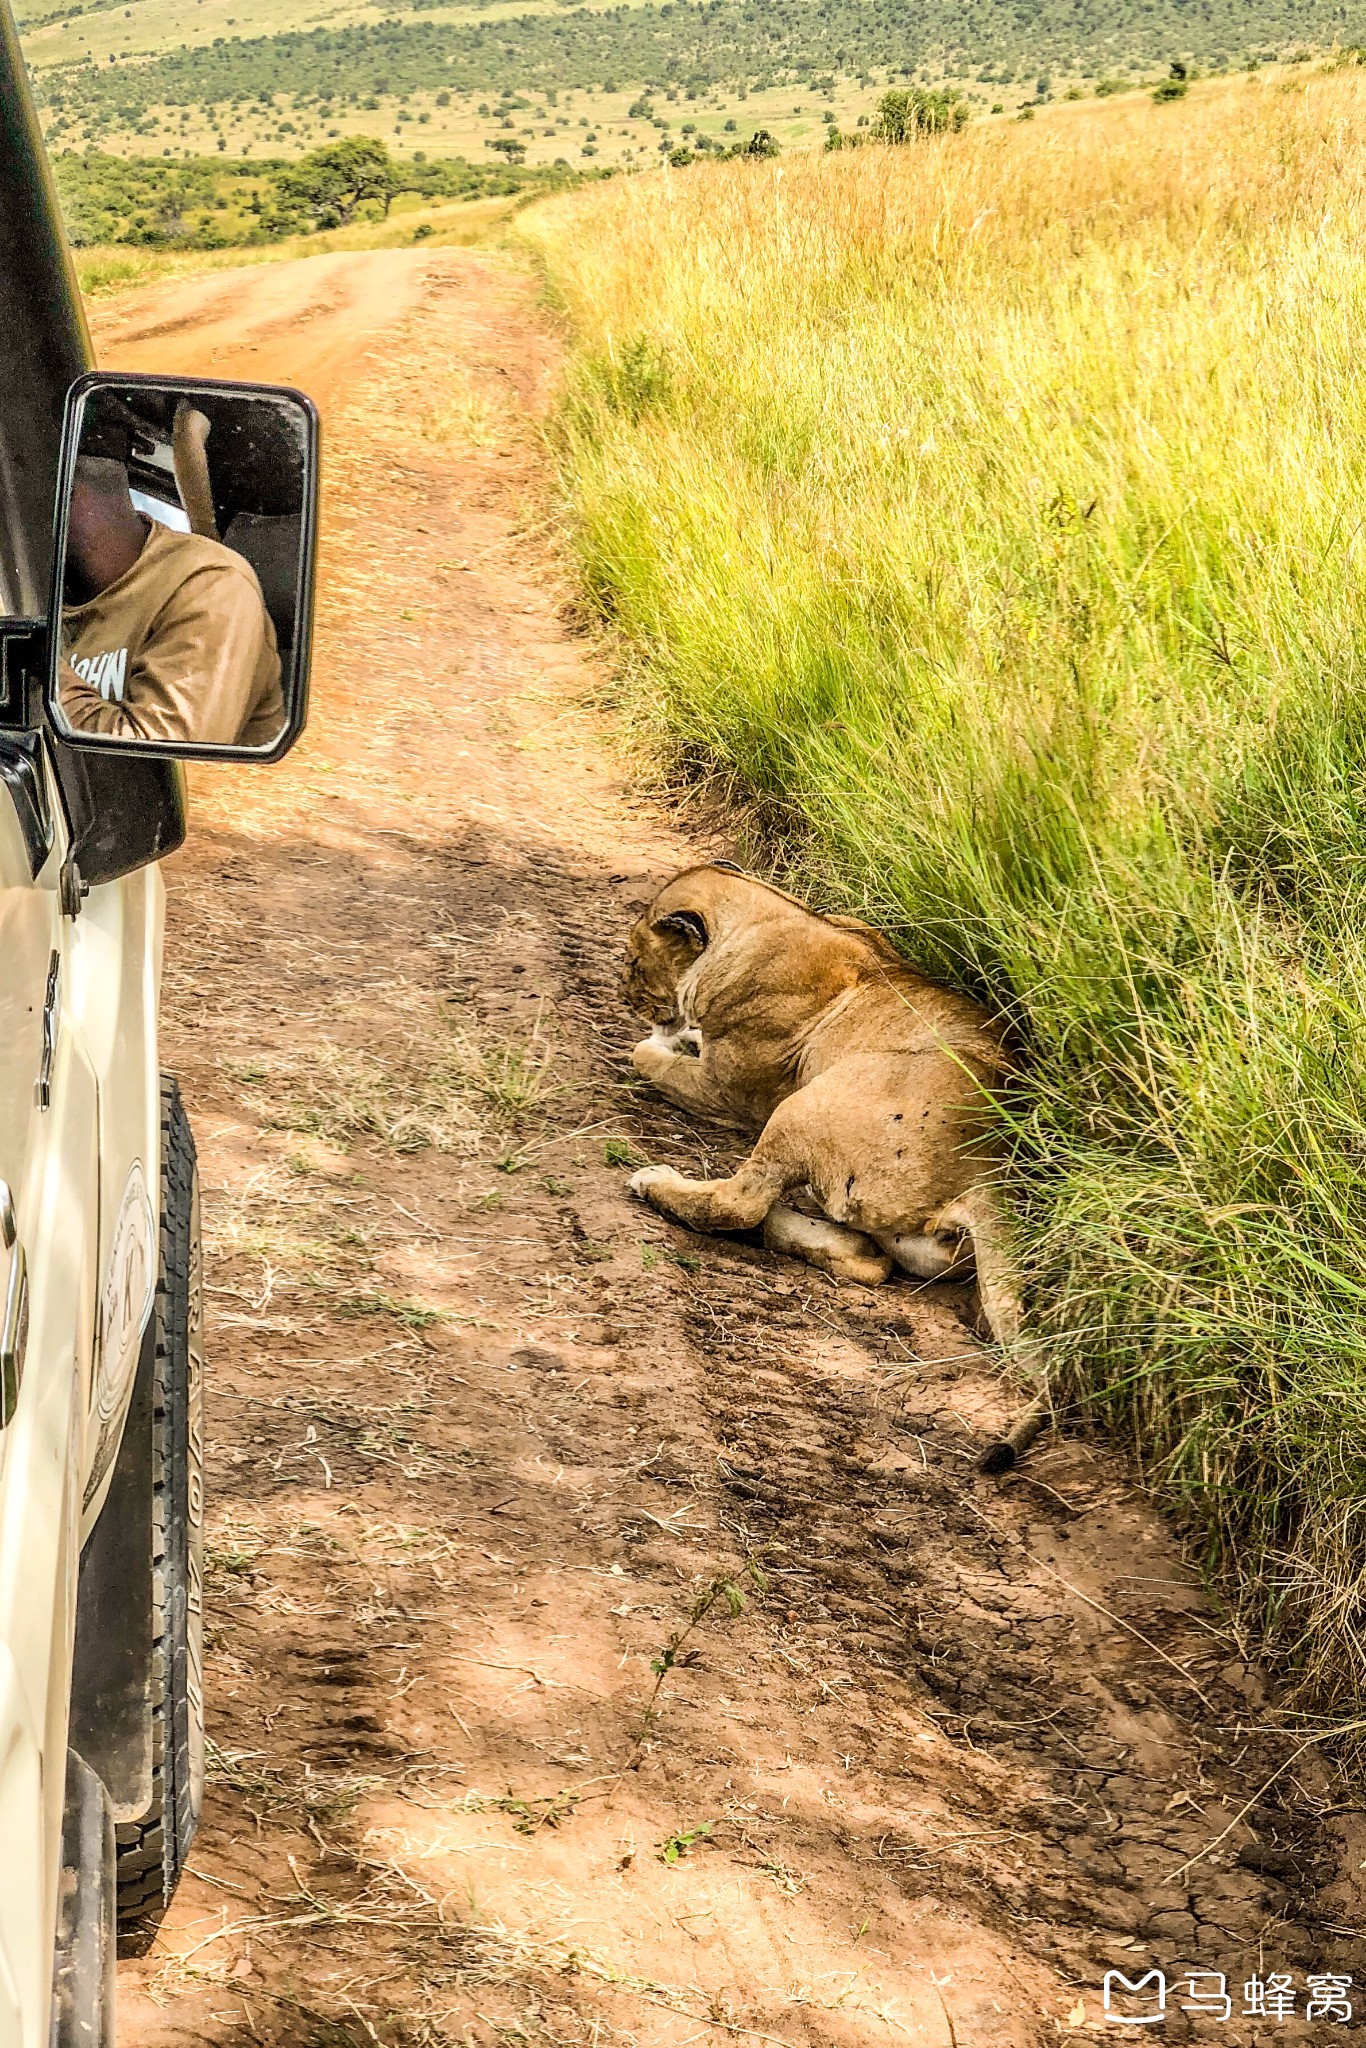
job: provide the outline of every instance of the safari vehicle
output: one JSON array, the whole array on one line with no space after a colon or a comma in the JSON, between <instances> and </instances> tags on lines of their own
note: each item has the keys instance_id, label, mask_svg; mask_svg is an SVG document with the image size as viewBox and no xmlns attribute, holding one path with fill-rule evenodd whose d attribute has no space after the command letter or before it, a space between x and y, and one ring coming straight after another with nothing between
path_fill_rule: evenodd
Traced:
<instances>
[{"instance_id":1,"label":"safari vehicle","mask_svg":"<svg viewBox=\"0 0 1366 2048\"><path fill-rule=\"evenodd\" d=\"M204 1780L202 1669L203 1385L198 1189L193 1138L174 1082L160 1070L157 1030L164 892L158 864L187 832L185 758L278 760L305 720L317 463L315 415L298 393L220 383L97 375L7 1L0 0L0 1039L0 2048L112 2044L115 1939L136 1941L171 1897L195 1830Z\"/></svg>"}]
</instances>

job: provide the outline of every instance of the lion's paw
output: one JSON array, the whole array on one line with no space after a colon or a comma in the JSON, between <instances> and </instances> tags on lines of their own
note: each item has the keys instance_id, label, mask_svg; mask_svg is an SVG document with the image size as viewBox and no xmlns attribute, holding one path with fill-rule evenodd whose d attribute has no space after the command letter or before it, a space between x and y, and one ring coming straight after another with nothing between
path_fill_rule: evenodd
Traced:
<instances>
[{"instance_id":1,"label":"lion's paw","mask_svg":"<svg viewBox=\"0 0 1366 2048\"><path fill-rule=\"evenodd\" d=\"M636 1072L647 1080L655 1080L673 1064L674 1055L671 1048L658 1037L651 1035L638 1042L633 1048L631 1054L631 1063Z\"/></svg>"},{"instance_id":2,"label":"lion's paw","mask_svg":"<svg viewBox=\"0 0 1366 2048\"><path fill-rule=\"evenodd\" d=\"M699 1058L703 1041L700 1031L693 1027L681 1027L673 1031L658 1025L651 1034L637 1043L631 1053L632 1065L641 1076L652 1081L659 1080L675 1067L680 1058Z\"/></svg>"},{"instance_id":3,"label":"lion's paw","mask_svg":"<svg viewBox=\"0 0 1366 2048\"><path fill-rule=\"evenodd\" d=\"M656 1197L664 1191L679 1187L682 1177L670 1166L653 1166L640 1169L632 1175L628 1184L631 1192L640 1198L659 1206Z\"/></svg>"}]
</instances>

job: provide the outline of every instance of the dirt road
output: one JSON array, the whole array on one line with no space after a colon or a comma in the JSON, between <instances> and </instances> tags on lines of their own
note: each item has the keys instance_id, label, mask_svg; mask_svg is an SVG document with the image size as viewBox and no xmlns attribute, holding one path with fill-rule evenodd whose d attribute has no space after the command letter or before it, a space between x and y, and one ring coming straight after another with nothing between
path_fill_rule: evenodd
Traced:
<instances>
[{"instance_id":1,"label":"dirt road","mask_svg":"<svg viewBox=\"0 0 1366 2048\"><path fill-rule=\"evenodd\" d=\"M605 677L566 622L534 432L552 391L558 350L528 281L498 255L411 250L215 274L100 307L96 333L106 362L281 379L315 390L326 415L326 537L312 729L283 768L196 775L192 840L171 865L167 1050L197 1122L205 1184L211 1343L210 1792L190 1874L150 1953L123 1966L124 2040L404 2048L430 2043L706 2042L1024 2044L1100 2029L1103 1971L1225 1971L1233 2016L1171 2010L1163 2037L1271 2038L1242 2008L1253 1974L1352 1971L1365 1842L1355 1813L1313 1819L1326 1795L1229 1646L1169 1538L1100 1451L1055 1443L1004 1486L975 1477L972 1451L1003 1408L961 1291L845 1292L748 1244L691 1239L628 1200L624 1181L640 1157L700 1163L730 1150L630 1085L616 958L632 913L699 842L632 788L592 705ZM1218 1839L1278 1768L1262 1803Z\"/></svg>"},{"instance_id":2,"label":"dirt road","mask_svg":"<svg viewBox=\"0 0 1366 2048\"><path fill-rule=\"evenodd\" d=\"M123 369L295 383L326 409L355 381L358 359L410 319L422 301L431 267L403 249L360 254L327 254L311 260L223 271L119 297L98 307L94 323L101 362Z\"/></svg>"}]
</instances>

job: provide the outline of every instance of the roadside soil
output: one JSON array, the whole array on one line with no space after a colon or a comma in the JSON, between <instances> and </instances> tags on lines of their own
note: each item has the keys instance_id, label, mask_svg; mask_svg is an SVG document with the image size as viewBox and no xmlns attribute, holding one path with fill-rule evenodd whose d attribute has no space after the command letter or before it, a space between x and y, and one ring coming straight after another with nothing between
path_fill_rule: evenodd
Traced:
<instances>
[{"instance_id":1,"label":"roadside soil","mask_svg":"<svg viewBox=\"0 0 1366 2048\"><path fill-rule=\"evenodd\" d=\"M311 728L281 768L195 773L190 843L169 865L165 1061L180 1076L199 1138L206 1221L210 1358L209 1791L188 1877L148 1952L121 1965L122 2039L325 2048L461 2043L915 2042L1012 2048L1106 2028L1102 1974L1166 1969L1175 1986L1164 2039L1286 2040L1301 2030L1242 2014L1253 1975L1333 1970L1362 1977L1361 1816L1341 1810L1208 1605L1174 1541L1103 1448L1053 1440L1006 1483L977 1477L973 1454L1009 1411L962 1289L842 1290L749 1242L694 1239L630 1200L625 1180L643 1158L704 1170L737 1154L730 1134L693 1125L632 1083L617 965L626 928L666 873L727 842L646 794L610 741L604 667L566 605L539 439L560 355L531 281L501 254L413 249L219 273L98 305L96 339L105 363L287 381L313 391L326 423L325 536ZM1228 1974L1233 2016L1182 2012L1189 1969Z\"/></svg>"}]
</instances>

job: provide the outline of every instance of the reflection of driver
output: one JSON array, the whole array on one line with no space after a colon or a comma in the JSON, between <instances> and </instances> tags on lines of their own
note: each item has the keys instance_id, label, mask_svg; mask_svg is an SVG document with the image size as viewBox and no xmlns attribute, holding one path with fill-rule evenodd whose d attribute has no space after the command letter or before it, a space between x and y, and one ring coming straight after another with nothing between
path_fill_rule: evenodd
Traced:
<instances>
[{"instance_id":1,"label":"reflection of driver","mask_svg":"<svg viewBox=\"0 0 1366 2048\"><path fill-rule=\"evenodd\" d=\"M243 556L214 540L171 530L140 515L132 502L124 463L105 456L81 455L76 462L69 513L60 702L72 729L138 740L260 746L278 739L285 722L277 639L255 573Z\"/></svg>"}]
</instances>

